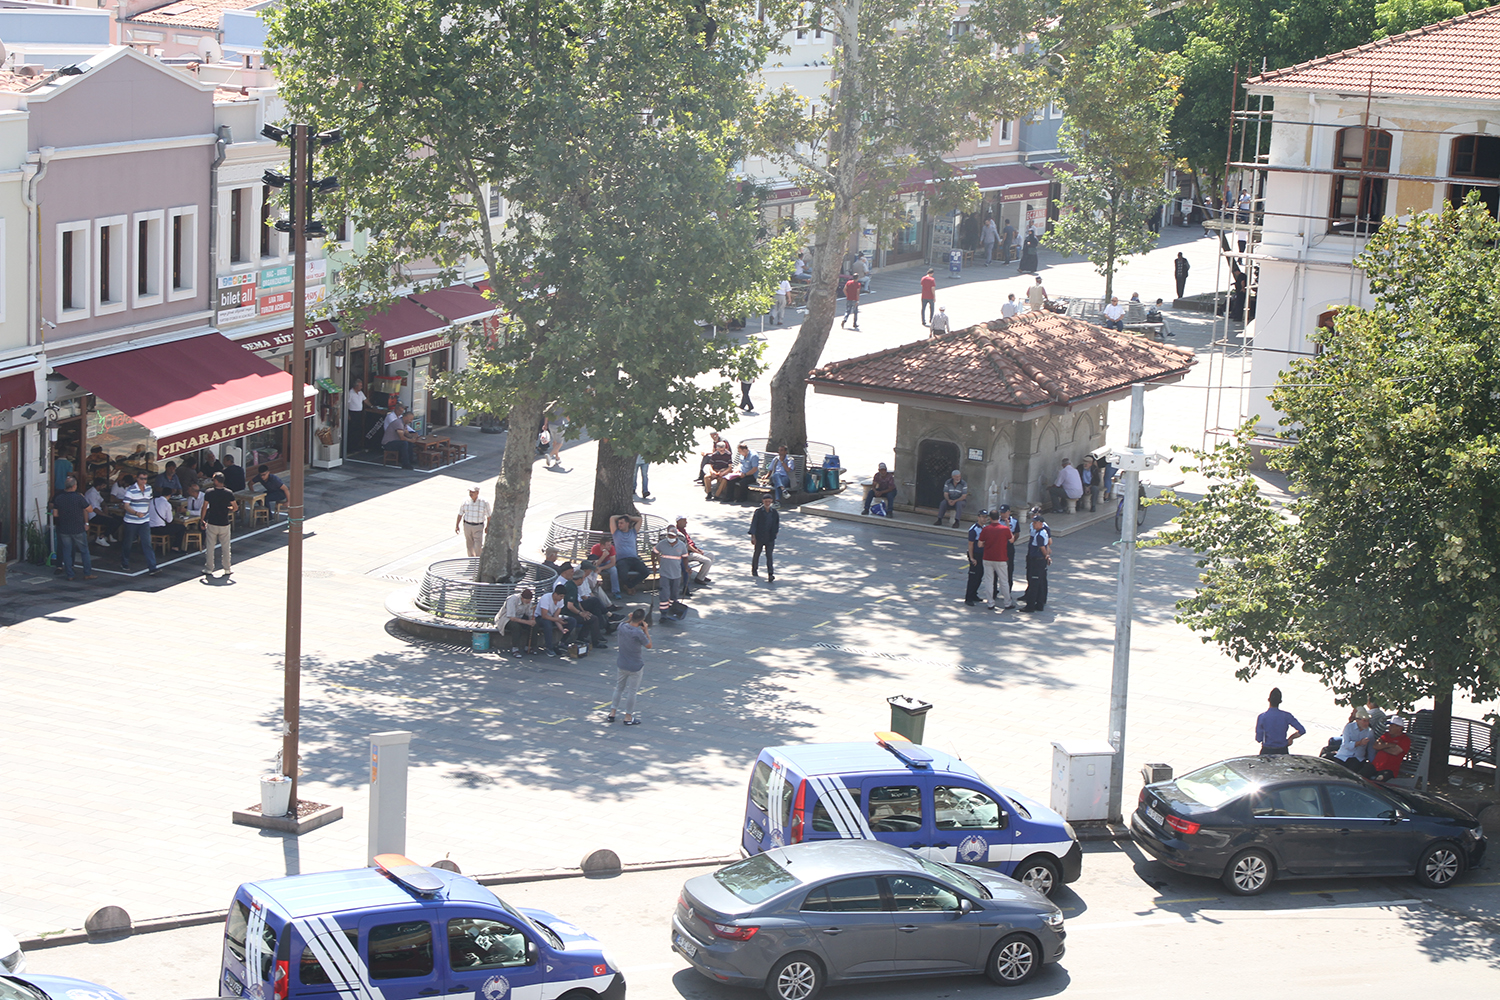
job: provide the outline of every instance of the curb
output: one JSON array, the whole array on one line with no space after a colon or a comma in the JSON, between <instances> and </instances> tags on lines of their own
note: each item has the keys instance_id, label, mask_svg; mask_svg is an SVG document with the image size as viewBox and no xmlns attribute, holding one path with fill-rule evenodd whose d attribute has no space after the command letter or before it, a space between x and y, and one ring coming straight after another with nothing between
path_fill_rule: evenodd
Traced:
<instances>
[{"instance_id":1,"label":"curb","mask_svg":"<svg viewBox=\"0 0 1500 1000\"><path fill-rule=\"evenodd\" d=\"M471 876L479 884L489 886L583 878L613 878L624 874L702 867L715 867L741 860L741 854L625 864L617 871L595 874L587 873L580 868L541 869ZM221 909L135 921L129 933L94 939L83 929L68 929L20 939L19 943L24 951L33 951L97 941L117 940L125 937L225 922L229 910Z\"/></svg>"}]
</instances>

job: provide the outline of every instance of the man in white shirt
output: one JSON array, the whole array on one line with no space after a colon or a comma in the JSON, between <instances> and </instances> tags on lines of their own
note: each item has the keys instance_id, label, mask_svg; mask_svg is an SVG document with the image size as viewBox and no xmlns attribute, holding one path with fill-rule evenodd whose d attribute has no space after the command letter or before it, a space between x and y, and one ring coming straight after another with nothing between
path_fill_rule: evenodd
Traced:
<instances>
[{"instance_id":1,"label":"man in white shirt","mask_svg":"<svg viewBox=\"0 0 1500 1000\"><path fill-rule=\"evenodd\" d=\"M350 452L358 450L363 446L365 433L367 429L365 421L365 406L368 398L364 390L364 382L360 379L354 379L346 396L346 449Z\"/></svg>"},{"instance_id":2,"label":"man in white shirt","mask_svg":"<svg viewBox=\"0 0 1500 1000\"><path fill-rule=\"evenodd\" d=\"M151 499L148 515L151 536L167 536L170 540L170 548L173 553L182 552L182 543L186 530L184 526L174 520L174 512L170 501L165 495L156 495Z\"/></svg>"},{"instance_id":3,"label":"man in white shirt","mask_svg":"<svg viewBox=\"0 0 1500 1000\"><path fill-rule=\"evenodd\" d=\"M1049 489L1052 500L1053 510L1057 513L1072 513L1077 502L1083 495L1083 487L1081 475L1067 458L1063 458L1055 482Z\"/></svg>"},{"instance_id":4,"label":"man in white shirt","mask_svg":"<svg viewBox=\"0 0 1500 1000\"><path fill-rule=\"evenodd\" d=\"M1009 294L1007 302L1002 305L1001 312L1001 317L1004 319L1012 318L1020 313L1020 307L1016 300L1015 293Z\"/></svg>"},{"instance_id":5,"label":"man in white shirt","mask_svg":"<svg viewBox=\"0 0 1500 1000\"><path fill-rule=\"evenodd\" d=\"M569 634L576 634L577 622L565 613L566 595L565 585L559 581L551 594L544 595L536 604L536 615L544 634L544 642L550 654L560 658L564 656L563 643Z\"/></svg>"},{"instance_id":6,"label":"man in white shirt","mask_svg":"<svg viewBox=\"0 0 1500 1000\"><path fill-rule=\"evenodd\" d=\"M1123 318L1125 311L1124 307L1120 305L1118 296L1112 296L1109 305L1103 307L1104 327L1123 332Z\"/></svg>"},{"instance_id":7,"label":"man in white shirt","mask_svg":"<svg viewBox=\"0 0 1500 1000\"><path fill-rule=\"evenodd\" d=\"M792 286L790 280L783 278L778 285L772 312L773 323L778 326L783 325L785 312L789 302L789 298Z\"/></svg>"},{"instance_id":8,"label":"man in white shirt","mask_svg":"<svg viewBox=\"0 0 1500 1000\"><path fill-rule=\"evenodd\" d=\"M100 487L106 484L107 480L97 477L84 495L92 510L87 516L87 521L100 527L100 534L97 540L101 547L108 548L110 543L109 535L117 533L121 522L120 518L102 514L104 502Z\"/></svg>"},{"instance_id":9,"label":"man in white shirt","mask_svg":"<svg viewBox=\"0 0 1500 1000\"><path fill-rule=\"evenodd\" d=\"M1365 762L1371 760L1376 734L1371 730L1368 711L1362 706L1356 710L1356 717L1346 725L1343 731L1341 744L1335 755L1337 760L1354 771L1359 771Z\"/></svg>"},{"instance_id":10,"label":"man in white shirt","mask_svg":"<svg viewBox=\"0 0 1500 1000\"><path fill-rule=\"evenodd\" d=\"M511 636L511 650L518 653L526 651L529 647L532 633L537 623L533 609L533 591L524 587L509 596L494 620L497 631Z\"/></svg>"},{"instance_id":11,"label":"man in white shirt","mask_svg":"<svg viewBox=\"0 0 1500 1000\"><path fill-rule=\"evenodd\" d=\"M467 500L461 505L455 524L455 533L463 532L467 555L472 558L478 558L481 554L485 532L491 516L491 505L480 498L480 487L476 484L469 488Z\"/></svg>"}]
</instances>

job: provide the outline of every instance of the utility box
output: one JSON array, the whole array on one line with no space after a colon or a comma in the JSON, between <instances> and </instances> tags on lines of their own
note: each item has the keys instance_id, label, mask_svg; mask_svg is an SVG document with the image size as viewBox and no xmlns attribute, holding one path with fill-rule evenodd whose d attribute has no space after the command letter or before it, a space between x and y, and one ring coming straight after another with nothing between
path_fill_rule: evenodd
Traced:
<instances>
[{"instance_id":1,"label":"utility box","mask_svg":"<svg viewBox=\"0 0 1500 1000\"><path fill-rule=\"evenodd\" d=\"M921 744L925 733L925 716L933 705L904 695L886 699L891 707L891 730L899 734L915 744Z\"/></svg>"},{"instance_id":2,"label":"utility box","mask_svg":"<svg viewBox=\"0 0 1500 1000\"><path fill-rule=\"evenodd\" d=\"M1111 760L1115 750L1109 742L1100 740L1053 742L1053 770L1050 807L1069 821L1103 821L1109 818Z\"/></svg>"}]
</instances>

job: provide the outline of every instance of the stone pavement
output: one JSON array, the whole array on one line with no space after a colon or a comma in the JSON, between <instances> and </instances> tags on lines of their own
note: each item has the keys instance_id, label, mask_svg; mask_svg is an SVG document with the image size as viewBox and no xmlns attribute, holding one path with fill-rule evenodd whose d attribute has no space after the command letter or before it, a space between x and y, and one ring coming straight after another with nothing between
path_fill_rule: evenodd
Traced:
<instances>
[{"instance_id":1,"label":"stone pavement","mask_svg":"<svg viewBox=\"0 0 1500 1000\"><path fill-rule=\"evenodd\" d=\"M203 584L191 562L150 580L110 581L86 591L21 568L3 594L0 669L9 708L0 766L9 777L0 833L11 857L0 893L0 922L21 936L78 925L93 907L116 902L138 919L223 907L239 881L364 863L368 734L396 728L414 731L407 852L424 864L450 854L469 873L576 865L589 850L609 846L630 862L714 856L735 851L748 767L760 747L793 741L859 739L888 726L887 697L905 693L933 702L926 741L960 753L991 779L1047 796L1052 740L1104 736L1109 694L1116 562L1110 521L1060 539L1047 612L1029 617L962 606L963 541L785 513L774 586L746 575L748 509L707 503L690 481L697 459L652 471L653 512L688 515L700 543L719 557L715 585L695 595L687 622L655 628L637 728L606 727L598 709L614 685L611 653L576 661L520 660L409 641L389 631L384 597L432 560L461 552L451 524L468 481L488 481L498 469L500 438L461 428L475 459L430 477L359 465L310 475L304 606L303 795L346 807L345 819L298 839L229 824L229 811L257 801L257 780L279 749L285 553L277 534L241 546L232 583ZM1172 621L1172 603L1189 592L1197 575L1190 555L1156 547L1139 558L1126 799L1133 802L1144 760L1187 767L1247 749L1270 679L1240 684L1229 661ZM855 472L890 458L895 408L812 396L811 436L833 442ZM914 291L895 294L903 272L881 273L860 334L835 328L825 359L878 349L921 334ZM594 447L575 443L559 471L537 466L525 537L535 551L556 514L589 505ZM1193 385L1148 393L1147 446L1199 442L1205 393ZM1310 676L1280 678L1289 706L1310 728L1308 746L1318 746L1345 718ZM940 284L939 299L984 319L1000 279ZM1097 282L1087 263L1049 267L1048 286ZM755 413L727 431L734 438L764 436L768 418ZM773 366L794 332L765 333ZM1136 265L1170 274L1171 246ZM1191 347L1208 343L1206 327L1182 336ZM1146 526L1160 527L1167 511L1154 508Z\"/></svg>"}]
</instances>

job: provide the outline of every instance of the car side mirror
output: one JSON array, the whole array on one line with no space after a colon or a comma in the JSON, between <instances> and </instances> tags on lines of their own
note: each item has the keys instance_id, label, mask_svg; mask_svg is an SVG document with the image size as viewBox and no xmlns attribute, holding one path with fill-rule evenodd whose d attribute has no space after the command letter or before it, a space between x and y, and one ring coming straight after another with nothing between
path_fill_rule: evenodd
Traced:
<instances>
[{"instance_id":1,"label":"car side mirror","mask_svg":"<svg viewBox=\"0 0 1500 1000\"><path fill-rule=\"evenodd\" d=\"M967 898L960 898L959 902L958 911L961 915L965 915L974 911L974 904Z\"/></svg>"},{"instance_id":2,"label":"car side mirror","mask_svg":"<svg viewBox=\"0 0 1500 1000\"><path fill-rule=\"evenodd\" d=\"M537 960L537 947L534 941L527 939L525 949L526 960L528 964L534 964Z\"/></svg>"}]
</instances>

